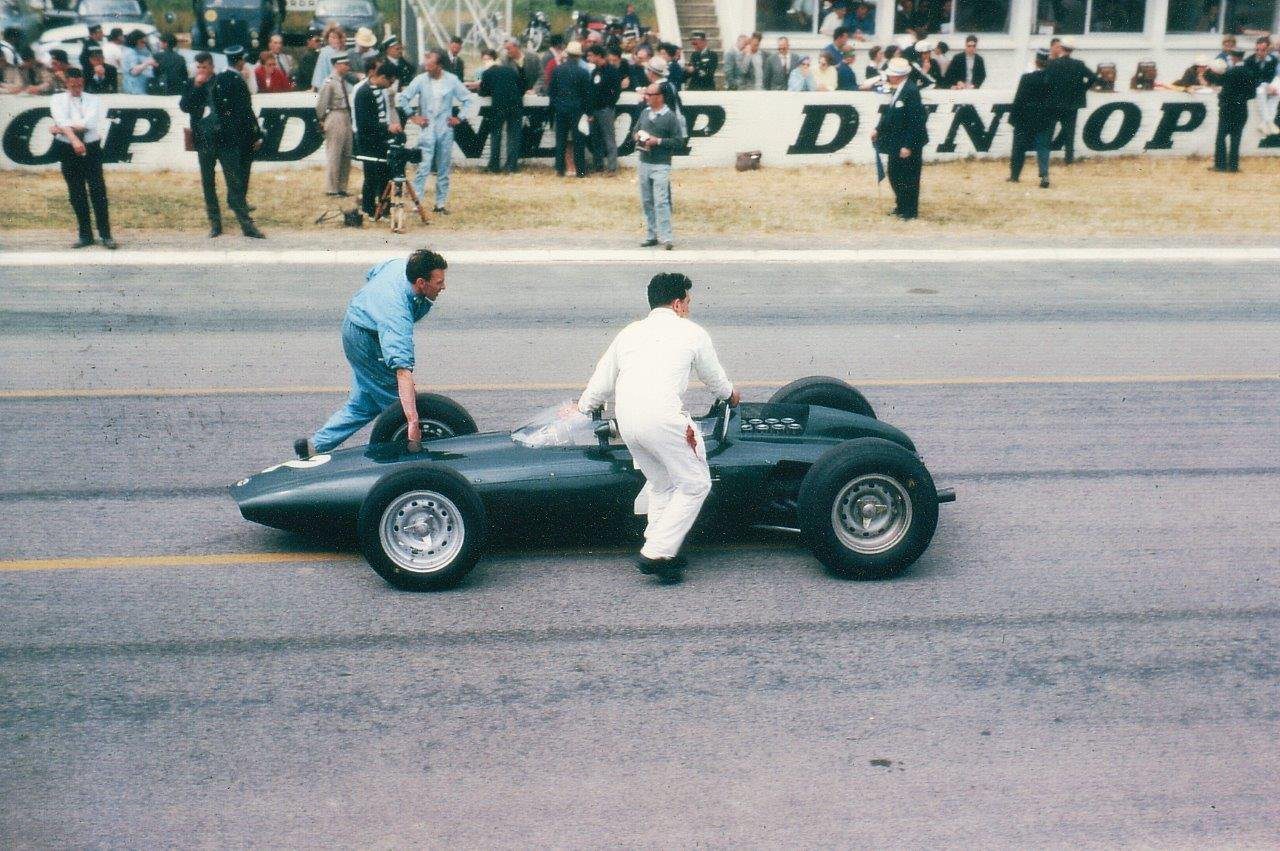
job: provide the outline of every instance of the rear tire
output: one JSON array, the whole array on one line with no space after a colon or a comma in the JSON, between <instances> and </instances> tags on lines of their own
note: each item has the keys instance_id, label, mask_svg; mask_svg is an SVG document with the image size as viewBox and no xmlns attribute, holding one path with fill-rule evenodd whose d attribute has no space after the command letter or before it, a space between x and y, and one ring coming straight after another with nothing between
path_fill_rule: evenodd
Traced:
<instances>
[{"instance_id":1,"label":"rear tire","mask_svg":"<svg viewBox=\"0 0 1280 851\"><path fill-rule=\"evenodd\" d=\"M487 521L484 506L474 488L463 476L448 468L426 464L388 474L373 487L361 506L357 529L357 537L361 552L372 568L391 585L408 591L433 591L454 587L472 570L483 552Z\"/></svg>"},{"instance_id":2,"label":"rear tire","mask_svg":"<svg viewBox=\"0 0 1280 851\"><path fill-rule=\"evenodd\" d=\"M825 376L810 376L795 380L776 391L768 400L768 404L806 404L827 407L876 419L875 411L863 395L854 387L841 379Z\"/></svg>"},{"instance_id":3,"label":"rear tire","mask_svg":"<svg viewBox=\"0 0 1280 851\"><path fill-rule=\"evenodd\" d=\"M835 445L816 461L801 483L797 511L803 539L816 557L833 574L857 580L887 579L903 572L921 556L933 538L938 516L936 487L927 469L917 457L898 445L879 438L862 438Z\"/></svg>"},{"instance_id":4,"label":"rear tire","mask_svg":"<svg viewBox=\"0 0 1280 851\"><path fill-rule=\"evenodd\" d=\"M477 433L478 429L474 420L464 407L447 397L437 393L417 392L416 397L418 414L423 430L423 441ZM402 405L398 401L389 406L375 419L369 443L388 443L404 439L407 432L407 422Z\"/></svg>"}]
</instances>

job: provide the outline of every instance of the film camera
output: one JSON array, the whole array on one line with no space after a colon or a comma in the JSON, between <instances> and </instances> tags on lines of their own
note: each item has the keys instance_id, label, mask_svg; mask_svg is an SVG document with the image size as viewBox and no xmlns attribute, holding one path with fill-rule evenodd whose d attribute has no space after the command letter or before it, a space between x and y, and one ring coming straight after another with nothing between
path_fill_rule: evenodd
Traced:
<instances>
[{"instance_id":1,"label":"film camera","mask_svg":"<svg viewBox=\"0 0 1280 851\"><path fill-rule=\"evenodd\" d=\"M403 138L391 140L388 144L386 161L391 179L404 181L405 177L406 166L411 163L420 165L423 153L421 149L416 147L408 149Z\"/></svg>"},{"instance_id":2,"label":"film camera","mask_svg":"<svg viewBox=\"0 0 1280 851\"><path fill-rule=\"evenodd\" d=\"M406 191L417 208L421 221L427 223L426 213L405 175L406 167L409 163L421 164L423 153L419 148L407 148L404 137L394 137L388 144L385 162L388 168L388 181L380 196L375 209L374 221L379 220L389 213L392 233L404 233L404 196Z\"/></svg>"}]
</instances>

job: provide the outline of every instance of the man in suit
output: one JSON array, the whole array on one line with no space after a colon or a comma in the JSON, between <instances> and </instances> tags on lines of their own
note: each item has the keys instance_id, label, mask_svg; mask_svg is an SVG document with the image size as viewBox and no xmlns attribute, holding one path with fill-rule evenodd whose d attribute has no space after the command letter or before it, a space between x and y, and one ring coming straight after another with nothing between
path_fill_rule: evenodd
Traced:
<instances>
[{"instance_id":1,"label":"man in suit","mask_svg":"<svg viewBox=\"0 0 1280 851\"><path fill-rule=\"evenodd\" d=\"M444 55L441 63L444 71L452 74L460 80L465 80L464 72L465 66L461 54L463 43L459 36L453 36L450 40L447 51Z\"/></svg>"},{"instance_id":2,"label":"man in suit","mask_svg":"<svg viewBox=\"0 0 1280 851\"><path fill-rule=\"evenodd\" d=\"M484 68L480 78L478 90L479 96L490 98L488 119L490 152L488 166L488 172L497 173L504 168L509 173L517 172L522 143L522 130L523 98L525 87L521 74L516 67L498 61L497 53L491 49L485 49L482 53ZM506 158L504 166L500 166L504 130L506 135Z\"/></svg>"},{"instance_id":3,"label":"man in suit","mask_svg":"<svg viewBox=\"0 0 1280 851\"><path fill-rule=\"evenodd\" d=\"M1255 74L1243 64L1228 67L1226 60L1214 59L1204 74L1211 84L1220 86L1219 94L1218 125L1215 140L1215 157L1213 170L1220 172L1239 172L1239 148L1242 134L1248 118L1248 101L1256 94L1257 82Z\"/></svg>"},{"instance_id":4,"label":"man in suit","mask_svg":"<svg viewBox=\"0 0 1280 851\"><path fill-rule=\"evenodd\" d=\"M986 78L985 63L982 56L977 53L978 38L974 35L968 35L966 39L963 53L950 62L943 78L943 88L952 89L977 89L981 87Z\"/></svg>"},{"instance_id":5,"label":"man in suit","mask_svg":"<svg viewBox=\"0 0 1280 851\"><path fill-rule=\"evenodd\" d=\"M555 168L557 175L563 177L566 173L566 148L572 138L574 170L577 177L582 178L587 176L585 153L585 139L577 126L590 103L590 77L580 64L582 49L579 42L573 40L565 48L565 60L558 63L553 71L548 87L549 106L554 117L555 133Z\"/></svg>"},{"instance_id":6,"label":"man in suit","mask_svg":"<svg viewBox=\"0 0 1280 851\"><path fill-rule=\"evenodd\" d=\"M1086 93L1096 81L1096 76L1084 63L1072 56L1075 46L1074 39L1068 37L1061 40L1057 46L1060 56L1050 60L1045 69L1051 92L1051 99L1060 138L1064 147L1065 163L1069 165L1074 162L1074 146L1078 111L1086 105Z\"/></svg>"},{"instance_id":7,"label":"man in suit","mask_svg":"<svg viewBox=\"0 0 1280 851\"><path fill-rule=\"evenodd\" d=\"M878 151L888 158L888 177L896 199L894 214L905 220L917 218L923 147L928 143L927 114L921 101L918 87L909 78L912 72L911 64L900 57L896 57L885 67L889 85L895 89L889 103L882 113L871 139Z\"/></svg>"},{"instance_id":8,"label":"man in suit","mask_svg":"<svg viewBox=\"0 0 1280 851\"><path fill-rule=\"evenodd\" d=\"M715 77L718 65L718 54L708 48L706 33L702 31L693 31L691 35L692 52L689 56L685 68L687 76L686 88L691 91L714 91L716 86Z\"/></svg>"},{"instance_id":9,"label":"man in suit","mask_svg":"<svg viewBox=\"0 0 1280 851\"><path fill-rule=\"evenodd\" d=\"M195 56L196 73L188 90L180 99L180 108L190 116L194 142L199 161L204 199L210 226L210 238L221 236L223 229L216 184L216 166L221 165L226 186L226 199L246 238L266 238L250 217L247 199L249 167L254 154L262 143L262 133L253 110L249 90L241 74L231 67L215 75L212 55L202 51ZM243 57L244 49L234 45L225 51L229 65Z\"/></svg>"},{"instance_id":10,"label":"man in suit","mask_svg":"<svg viewBox=\"0 0 1280 851\"><path fill-rule=\"evenodd\" d=\"M1049 153L1054 122L1053 114L1050 109L1051 92L1044 69L1050 60L1048 50L1042 49L1035 53L1035 70L1024 74L1018 84L1009 116L1009 122L1014 129L1009 182L1018 182L1027 152L1033 148L1036 152L1041 188L1049 188Z\"/></svg>"},{"instance_id":11,"label":"man in suit","mask_svg":"<svg viewBox=\"0 0 1280 851\"><path fill-rule=\"evenodd\" d=\"M791 52L788 37L780 37L777 42L777 51L769 56L765 61L764 74L764 86L765 90L783 91L787 90L790 74L800 63L800 58Z\"/></svg>"}]
</instances>

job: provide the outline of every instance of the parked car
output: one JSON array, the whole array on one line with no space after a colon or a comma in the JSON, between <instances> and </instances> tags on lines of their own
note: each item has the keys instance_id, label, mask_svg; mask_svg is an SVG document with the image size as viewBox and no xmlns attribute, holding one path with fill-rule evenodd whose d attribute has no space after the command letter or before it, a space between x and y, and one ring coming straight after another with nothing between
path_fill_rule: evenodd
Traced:
<instances>
[{"instance_id":1,"label":"parked car","mask_svg":"<svg viewBox=\"0 0 1280 851\"><path fill-rule=\"evenodd\" d=\"M260 43L265 17L273 15L273 7L259 0L204 0L200 4L200 13L192 30L192 45L204 50L220 52L231 46L238 45L247 49L251 55L256 55L257 50L265 46Z\"/></svg>"},{"instance_id":2,"label":"parked car","mask_svg":"<svg viewBox=\"0 0 1280 851\"><path fill-rule=\"evenodd\" d=\"M55 0L45 10L45 22L47 26L56 27L78 24L89 26L100 23L106 30L118 27L128 32L142 24L153 25L153 18L146 5L146 0L79 0L72 5L66 5Z\"/></svg>"},{"instance_id":3,"label":"parked car","mask_svg":"<svg viewBox=\"0 0 1280 851\"><path fill-rule=\"evenodd\" d=\"M47 64L50 50L61 49L66 51L72 64L77 66L84 43L88 38L89 27L85 24L73 24L45 30L33 48L38 61ZM157 29L149 23L132 23L119 25L128 32L134 29L140 30L146 35L149 48L154 52L160 49L159 35Z\"/></svg>"},{"instance_id":4,"label":"parked car","mask_svg":"<svg viewBox=\"0 0 1280 851\"><path fill-rule=\"evenodd\" d=\"M373 31L380 39L382 35L384 20L382 15L371 0L318 0L311 26L322 29L330 23L336 22L344 28L349 35L361 27L366 27Z\"/></svg>"}]
</instances>

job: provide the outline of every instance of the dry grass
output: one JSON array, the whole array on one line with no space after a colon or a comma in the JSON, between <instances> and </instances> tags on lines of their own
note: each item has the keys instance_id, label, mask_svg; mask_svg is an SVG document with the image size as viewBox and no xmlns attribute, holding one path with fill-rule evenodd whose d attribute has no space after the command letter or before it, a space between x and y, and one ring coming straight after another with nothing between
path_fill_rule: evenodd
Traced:
<instances>
[{"instance_id":1,"label":"dry grass","mask_svg":"<svg viewBox=\"0 0 1280 851\"><path fill-rule=\"evenodd\" d=\"M1242 175L1213 174L1204 160L1127 158L1089 161L1052 169L1053 189L1039 190L1030 159L1020 185L1006 184L1006 162L965 161L927 166L923 177L922 220L905 225L879 213L892 199L886 182L878 194L871 166L837 166L738 173L730 169L680 169L675 173L676 236L839 237L816 245L857 248L860 239L906 232L915 237L1086 237L1244 235L1244 222L1251 238L1280 233L1280 217L1257 215L1257 187L1280 185L1280 158L1252 158L1242 163ZM633 235L641 228L633 172L624 169L619 178L561 179L545 168L533 167L520 174L496 176L470 169L454 171L449 217L433 217L433 232L574 231L594 236ZM197 173L141 174L117 171L107 174L113 222L119 231L204 230L205 224ZM257 171L250 193L257 220L266 228L309 229L317 213L337 201L323 196L319 170ZM59 172L39 173L6 173L0 200L0 229L75 228ZM352 190L359 190L359 170L353 174Z\"/></svg>"}]
</instances>

